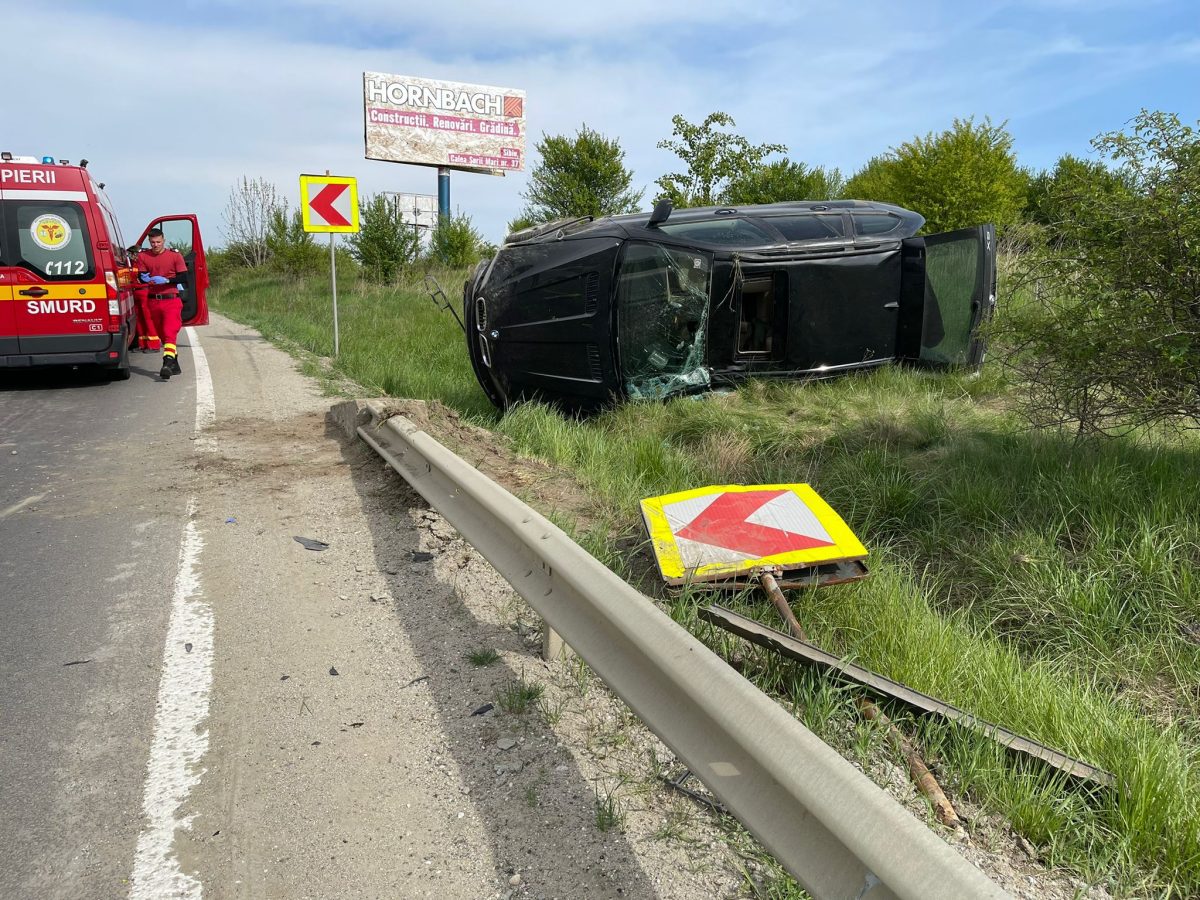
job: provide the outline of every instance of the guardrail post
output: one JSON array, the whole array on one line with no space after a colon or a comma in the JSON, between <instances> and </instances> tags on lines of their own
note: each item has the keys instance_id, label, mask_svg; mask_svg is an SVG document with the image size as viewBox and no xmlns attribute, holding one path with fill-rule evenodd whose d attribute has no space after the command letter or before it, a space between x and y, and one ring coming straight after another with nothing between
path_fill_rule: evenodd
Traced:
<instances>
[{"instance_id":1,"label":"guardrail post","mask_svg":"<svg viewBox=\"0 0 1200 900\"><path fill-rule=\"evenodd\" d=\"M543 659L549 661L564 659L574 655L570 647L563 641L562 637L543 620L542 626L543 630L542 655Z\"/></svg>"}]
</instances>

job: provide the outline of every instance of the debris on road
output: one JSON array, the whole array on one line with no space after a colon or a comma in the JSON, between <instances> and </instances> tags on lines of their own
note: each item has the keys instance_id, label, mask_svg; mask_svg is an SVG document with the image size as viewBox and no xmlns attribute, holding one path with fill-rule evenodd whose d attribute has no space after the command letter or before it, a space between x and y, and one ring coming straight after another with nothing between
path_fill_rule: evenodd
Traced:
<instances>
[{"instance_id":1,"label":"debris on road","mask_svg":"<svg viewBox=\"0 0 1200 900\"><path fill-rule=\"evenodd\" d=\"M329 544L325 542L315 539L299 536L294 536L294 540L299 543L307 549L315 551L323 551L329 548Z\"/></svg>"}]
</instances>

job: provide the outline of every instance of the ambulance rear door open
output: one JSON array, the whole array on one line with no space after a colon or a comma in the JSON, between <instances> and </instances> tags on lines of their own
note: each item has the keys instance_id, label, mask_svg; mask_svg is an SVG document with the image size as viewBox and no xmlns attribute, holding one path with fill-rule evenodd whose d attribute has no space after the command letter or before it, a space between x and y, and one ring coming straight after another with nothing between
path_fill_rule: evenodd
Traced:
<instances>
[{"instance_id":1,"label":"ambulance rear door open","mask_svg":"<svg viewBox=\"0 0 1200 900\"><path fill-rule=\"evenodd\" d=\"M208 310L206 300L206 291L209 281L201 234L195 214L182 214L160 217L147 226L138 242L144 253L149 249L148 232L154 228L162 229L166 248L178 250L183 256L189 273L189 283L181 295L183 300L182 319L184 325L208 325Z\"/></svg>"}]
</instances>

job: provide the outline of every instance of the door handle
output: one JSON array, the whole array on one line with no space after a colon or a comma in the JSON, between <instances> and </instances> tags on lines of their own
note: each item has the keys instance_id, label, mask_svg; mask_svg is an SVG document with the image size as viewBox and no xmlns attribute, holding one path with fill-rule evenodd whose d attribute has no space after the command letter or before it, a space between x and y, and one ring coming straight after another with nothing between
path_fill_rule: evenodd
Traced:
<instances>
[{"instance_id":1,"label":"door handle","mask_svg":"<svg viewBox=\"0 0 1200 900\"><path fill-rule=\"evenodd\" d=\"M898 309L899 303L895 301L888 303L884 305L883 309L893 310Z\"/></svg>"},{"instance_id":2,"label":"door handle","mask_svg":"<svg viewBox=\"0 0 1200 900\"><path fill-rule=\"evenodd\" d=\"M39 297L46 295L49 291L40 287L32 287L34 288L23 289L18 291L19 294L24 296Z\"/></svg>"}]
</instances>

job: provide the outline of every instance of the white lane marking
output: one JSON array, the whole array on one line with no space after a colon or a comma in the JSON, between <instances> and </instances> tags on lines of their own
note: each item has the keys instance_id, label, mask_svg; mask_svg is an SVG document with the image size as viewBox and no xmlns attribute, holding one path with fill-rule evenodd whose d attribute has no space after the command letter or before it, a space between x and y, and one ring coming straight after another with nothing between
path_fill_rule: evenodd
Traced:
<instances>
[{"instance_id":1,"label":"white lane marking","mask_svg":"<svg viewBox=\"0 0 1200 900\"><path fill-rule=\"evenodd\" d=\"M202 883L183 871L173 848L177 830L190 827L191 817L180 814L183 804L204 773L200 764L208 748L207 720L212 679L214 616L200 589L198 566L203 543L195 520L197 501L194 495L188 502L183 541L167 633L143 803L146 823L138 839L129 895L132 900L157 900L162 897L201 899ZM215 399L207 359L193 328L187 329L196 375L195 447L198 452L215 451L215 439L205 431L215 422Z\"/></svg>"},{"instance_id":2,"label":"white lane marking","mask_svg":"<svg viewBox=\"0 0 1200 900\"><path fill-rule=\"evenodd\" d=\"M19 511L29 505L37 502L47 496L47 492L42 494L34 495L29 497L0 511L0 521Z\"/></svg>"},{"instance_id":3,"label":"white lane marking","mask_svg":"<svg viewBox=\"0 0 1200 900\"><path fill-rule=\"evenodd\" d=\"M208 747L208 731L203 727L208 715L213 653L213 617L211 608L200 592L198 564L203 543L195 519L196 499L190 499L163 658L163 669L158 693L153 742L151 746L143 802L146 824L139 836L130 887L130 900L155 900L166 897L199 899L202 895L202 883L183 872L173 847L177 829L189 827L191 817L179 815L183 803L204 772L199 765Z\"/></svg>"},{"instance_id":4,"label":"white lane marking","mask_svg":"<svg viewBox=\"0 0 1200 900\"><path fill-rule=\"evenodd\" d=\"M208 431L215 421L215 398L207 359L195 328L189 326L185 329L192 349L193 363L196 375L196 413L195 417L196 449L201 452L211 452L215 450L215 441Z\"/></svg>"}]
</instances>

